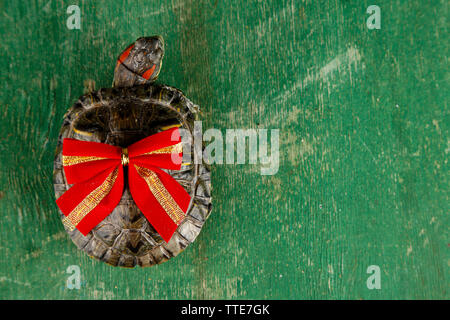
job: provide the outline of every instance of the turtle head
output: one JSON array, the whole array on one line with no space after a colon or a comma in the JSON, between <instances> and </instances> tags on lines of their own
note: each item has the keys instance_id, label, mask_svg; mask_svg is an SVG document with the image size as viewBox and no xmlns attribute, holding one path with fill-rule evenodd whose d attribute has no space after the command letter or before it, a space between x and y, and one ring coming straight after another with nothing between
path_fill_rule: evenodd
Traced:
<instances>
[{"instance_id":1,"label":"turtle head","mask_svg":"<svg viewBox=\"0 0 450 320\"><path fill-rule=\"evenodd\" d=\"M142 37L138 39L123 51L118 58L115 69L113 86L118 87L126 87L155 81L159 74L164 53L164 42L162 37L158 36L152 36L150 37Z\"/></svg>"}]
</instances>

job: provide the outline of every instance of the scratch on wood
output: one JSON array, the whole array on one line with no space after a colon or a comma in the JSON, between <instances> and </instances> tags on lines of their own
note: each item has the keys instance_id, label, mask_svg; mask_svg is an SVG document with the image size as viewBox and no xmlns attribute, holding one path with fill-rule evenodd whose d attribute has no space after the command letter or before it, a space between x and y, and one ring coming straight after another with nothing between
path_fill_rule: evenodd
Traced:
<instances>
[{"instance_id":1,"label":"scratch on wood","mask_svg":"<svg viewBox=\"0 0 450 320\"><path fill-rule=\"evenodd\" d=\"M23 282L16 280L8 278L4 276L0 277L0 282L8 282L24 286L31 287L31 284L27 282Z\"/></svg>"},{"instance_id":2,"label":"scratch on wood","mask_svg":"<svg viewBox=\"0 0 450 320\"><path fill-rule=\"evenodd\" d=\"M361 59L361 56L358 49L354 46L350 46L346 51L346 52L337 56L325 65L315 72L309 73L309 69L307 76L301 80L298 80L287 92L283 92L277 96L274 100L276 102L284 102L293 95L297 94L298 90L302 90L311 84L319 80L326 81L332 81L334 72L338 70L345 71L340 68L347 68L349 71L354 64L356 68Z\"/></svg>"}]
</instances>

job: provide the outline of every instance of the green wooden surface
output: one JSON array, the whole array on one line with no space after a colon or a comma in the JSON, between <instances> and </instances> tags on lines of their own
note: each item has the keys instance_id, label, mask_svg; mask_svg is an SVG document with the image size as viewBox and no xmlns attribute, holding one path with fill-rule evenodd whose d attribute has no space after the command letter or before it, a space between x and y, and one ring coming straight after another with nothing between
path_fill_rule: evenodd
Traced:
<instances>
[{"instance_id":1,"label":"green wooden surface","mask_svg":"<svg viewBox=\"0 0 450 320\"><path fill-rule=\"evenodd\" d=\"M198 299L202 298L341 299L388 299L449 298L449 147L448 1L271 1L126 1L1 1L1 30L0 241L0 299ZM259 165L213 165L214 209L196 242L177 258L153 268L129 270L114 268L94 260L77 250L65 233L54 202L51 164L64 111L90 86L98 88L111 86L115 58L120 51L138 36L162 34L166 41L166 53L160 81L179 88L203 110L203 128L257 128L280 129L280 170L275 176L260 176ZM81 31L66 28L67 7L73 3L81 6ZM79 290L66 289L67 266L79 265L83 284ZM366 8L373 3L381 7L381 30L368 30ZM381 266L381 290L369 290L366 285L368 265Z\"/></svg>"}]
</instances>

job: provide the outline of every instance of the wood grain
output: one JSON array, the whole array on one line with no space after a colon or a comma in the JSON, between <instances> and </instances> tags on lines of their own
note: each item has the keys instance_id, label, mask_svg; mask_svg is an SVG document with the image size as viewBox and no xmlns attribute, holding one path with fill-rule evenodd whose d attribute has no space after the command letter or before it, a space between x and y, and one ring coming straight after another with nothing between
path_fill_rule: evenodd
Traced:
<instances>
[{"instance_id":1,"label":"wood grain","mask_svg":"<svg viewBox=\"0 0 450 320\"><path fill-rule=\"evenodd\" d=\"M0 214L0 299L10 299L332 299L448 299L449 264L448 83L448 3L444 1L299 1L290 0L274 1L77 1L81 9L81 31L66 28L67 8L74 1L40 1L0 2L1 57ZM260 165L213 165L213 211L196 242L172 261L152 268L127 270L111 267L92 259L77 250L63 230L54 201L52 182L53 157L63 113L86 90L111 86L115 59L124 47L140 36L158 34L165 38L166 54L159 81L179 88L202 109L203 129L263 128L280 130L280 169L275 176L260 176ZM367 7L376 3L381 9L381 30L366 29ZM82 280L81 290L66 288L67 266L80 265ZM381 290L369 290L366 285L368 265L381 266Z\"/></svg>"}]
</instances>

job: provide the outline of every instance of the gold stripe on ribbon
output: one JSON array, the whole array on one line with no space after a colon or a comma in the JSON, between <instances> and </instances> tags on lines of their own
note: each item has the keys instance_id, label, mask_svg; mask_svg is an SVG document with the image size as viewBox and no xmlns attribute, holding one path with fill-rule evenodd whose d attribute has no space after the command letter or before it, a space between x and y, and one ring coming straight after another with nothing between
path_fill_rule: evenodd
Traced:
<instances>
[{"instance_id":1,"label":"gold stripe on ribbon","mask_svg":"<svg viewBox=\"0 0 450 320\"><path fill-rule=\"evenodd\" d=\"M171 146L166 147L146 153L142 154L144 155L159 154L166 154L177 153L181 153L183 150L182 146L182 142L179 143Z\"/></svg>"},{"instance_id":2,"label":"gold stripe on ribbon","mask_svg":"<svg viewBox=\"0 0 450 320\"><path fill-rule=\"evenodd\" d=\"M146 182L150 190L159 203L177 226L182 221L185 216L185 214L178 205L171 195L164 186L158 177L156 173L146 168L134 165L138 173Z\"/></svg>"},{"instance_id":3,"label":"gold stripe on ribbon","mask_svg":"<svg viewBox=\"0 0 450 320\"><path fill-rule=\"evenodd\" d=\"M113 171L112 171L102 184L94 190L85 198L72 210L68 216L64 217L62 221L65 227L70 231L74 230L76 226L87 214L91 211L108 195L112 188L118 176L119 168L117 168Z\"/></svg>"},{"instance_id":4,"label":"gold stripe on ribbon","mask_svg":"<svg viewBox=\"0 0 450 320\"><path fill-rule=\"evenodd\" d=\"M63 154L63 166L68 166L75 165L92 161L102 160L105 159L109 159L105 157L89 156L64 156Z\"/></svg>"}]
</instances>

